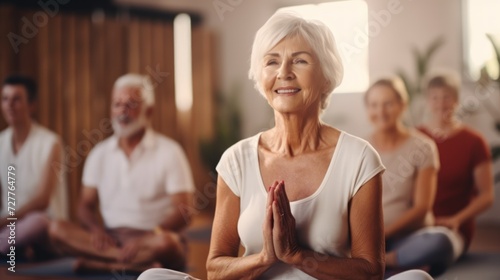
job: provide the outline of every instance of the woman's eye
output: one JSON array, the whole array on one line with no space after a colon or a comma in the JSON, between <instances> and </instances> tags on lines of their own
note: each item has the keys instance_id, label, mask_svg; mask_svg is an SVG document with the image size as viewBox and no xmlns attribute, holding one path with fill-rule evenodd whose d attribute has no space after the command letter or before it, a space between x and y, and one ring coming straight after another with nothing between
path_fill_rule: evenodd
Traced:
<instances>
[{"instance_id":1,"label":"woman's eye","mask_svg":"<svg viewBox=\"0 0 500 280\"><path fill-rule=\"evenodd\" d=\"M306 61L302 59L295 59L294 62L296 64L307 64L307 61Z\"/></svg>"},{"instance_id":2,"label":"woman's eye","mask_svg":"<svg viewBox=\"0 0 500 280\"><path fill-rule=\"evenodd\" d=\"M267 61L265 65L267 66L272 65L277 65L278 64L276 60L271 60Z\"/></svg>"}]
</instances>

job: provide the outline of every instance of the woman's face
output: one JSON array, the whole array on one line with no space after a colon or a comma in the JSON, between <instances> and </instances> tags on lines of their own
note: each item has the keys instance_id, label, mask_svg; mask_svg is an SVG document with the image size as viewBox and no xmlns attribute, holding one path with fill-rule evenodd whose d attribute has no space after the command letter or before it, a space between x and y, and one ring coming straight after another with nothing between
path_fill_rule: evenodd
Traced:
<instances>
[{"instance_id":1,"label":"woman's face","mask_svg":"<svg viewBox=\"0 0 500 280\"><path fill-rule=\"evenodd\" d=\"M438 120L443 121L448 121L452 119L454 115L456 109L458 105L458 100L456 95L452 89L444 86L440 87L432 87L427 90L427 102L433 117Z\"/></svg>"},{"instance_id":2,"label":"woman's face","mask_svg":"<svg viewBox=\"0 0 500 280\"><path fill-rule=\"evenodd\" d=\"M369 90L366 97L366 103L367 113L370 121L374 126L376 130L387 130L395 128L400 119L405 107L401 100L393 90L392 88L382 85L378 85Z\"/></svg>"},{"instance_id":3,"label":"woman's face","mask_svg":"<svg viewBox=\"0 0 500 280\"><path fill-rule=\"evenodd\" d=\"M321 95L325 90L327 82L322 73L318 59L309 44L300 36L293 37L284 39L264 55L261 82L262 87L269 104L274 110L283 113L306 113L314 110L319 113L321 99Z\"/></svg>"}]
</instances>

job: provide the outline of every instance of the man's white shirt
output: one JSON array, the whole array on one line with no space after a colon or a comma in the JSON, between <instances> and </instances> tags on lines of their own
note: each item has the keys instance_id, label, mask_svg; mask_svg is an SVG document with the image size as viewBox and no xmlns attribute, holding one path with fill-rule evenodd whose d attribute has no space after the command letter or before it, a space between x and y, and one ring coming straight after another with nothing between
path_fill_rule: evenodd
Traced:
<instances>
[{"instance_id":1,"label":"man's white shirt","mask_svg":"<svg viewBox=\"0 0 500 280\"><path fill-rule=\"evenodd\" d=\"M101 212L106 228L125 227L146 230L151 230L164 221L166 213L170 206L170 196L179 193L194 191L194 184L188 161L181 147L177 142L148 128L143 138L133 151L129 159L118 145L118 137L112 136L95 146L89 154L85 163L82 182L84 186L97 188Z\"/></svg>"}]
</instances>

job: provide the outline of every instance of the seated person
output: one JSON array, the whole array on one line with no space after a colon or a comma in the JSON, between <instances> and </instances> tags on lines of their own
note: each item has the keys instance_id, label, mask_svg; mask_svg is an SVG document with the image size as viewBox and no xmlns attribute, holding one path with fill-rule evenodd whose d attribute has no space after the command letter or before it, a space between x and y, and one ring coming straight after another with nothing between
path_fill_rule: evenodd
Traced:
<instances>
[{"instance_id":1,"label":"seated person","mask_svg":"<svg viewBox=\"0 0 500 280\"><path fill-rule=\"evenodd\" d=\"M434 140L438 149L441 168L438 173L438 179L436 196L433 208L433 212L436 219L435 224L449 228L455 235L453 246L453 255L443 256L444 263L443 268L455 260L461 255L466 253L473 237L476 217L491 206L494 200L492 165L490 149L484 138L477 132L457 120L455 113L459 104L459 81L450 74L433 76L429 81L426 88L426 99L430 111L429 120L425 123L419 129Z\"/></svg>"},{"instance_id":2,"label":"seated person","mask_svg":"<svg viewBox=\"0 0 500 280\"><path fill-rule=\"evenodd\" d=\"M257 88L274 111L275 126L270 129L235 144L224 153L217 167L218 175L216 208L209 254L207 262L208 279L384 279L384 243L381 200L382 190L381 175L384 168L376 151L365 141L328 125L320 120L320 114L327 107L330 94L342 79L343 67L330 30L320 22L309 21L291 14L278 12L270 18L256 34L252 51L250 74ZM142 273L139 279L166 279L172 272L152 269ZM410 271L398 279L429 279L429 275L421 271ZM243 256L237 255L241 244L245 249Z\"/></svg>"},{"instance_id":3,"label":"seated person","mask_svg":"<svg viewBox=\"0 0 500 280\"><path fill-rule=\"evenodd\" d=\"M75 265L76 272L91 271L109 271L117 269L125 269L135 271L151 267L163 267L183 269L186 258L185 242L179 232L189 224L189 214L182 210L189 206L194 186L189 165L181 146L174 141L152 130L149 126L154 103L154 93L152 85L147 77L135 74L128 74L119 78L114 85L111 104L111 115L114 134L93 148L86 161L83 174L83 187L78 210L78 216L82 226L72 223L61 221L51 224L50 233L55 244L63 254L71 255L80 257ZM99 221L98 208L103 220L103 225Z\"/></svg>"},{"instance_id":4,"label":"seated person","mask_svg":"<svg viewBox=\"0 0 500 280\"><path fill-rule=\"evenodd\" d=\"M451 245L452 232L446 228L430 228L434 223L432 210L436 189L439 160L436 145L430 138L418 131L408 129L403 125L402 116L407 106L408 96L403 83L399 78L377 80L365 93L365 104L369 118L374 128L373 133L367 138L379 154L386 169L383 175L383 190L382 199L386 245L386 267L393 269L403 269L429 266L442 265L444 255L453 253Z\"/></svg>"},{"instance_id":5,"label":"seated person","mask_svg":"<svg viewBox=\"0 0 500 280\"><path fill-rule=\"evenodd\" d=\"M14 75L6 78L3 83L1 95L1 104L3 116L9 126L0 133L0 254L4 256L9 253L12 245L16 247L16 256L31 257L41 257L46 255L47 233L49 217L60 218L66 218L67 212L66 205L66 184L64 170L53 166L63 166L63 152L61 139L53 132L35 122L31 117L35 110L37 95L36 83L30 78L24 76ZM15 225L16 234L15 243L9 244L8 239L11 230L7 227L12 221ZM9 165L14 168L9 175ZM7 220L7 218L17 218L17 220ZM27 255L24 253L36 253Z\"/></svg>"}]
</instances>

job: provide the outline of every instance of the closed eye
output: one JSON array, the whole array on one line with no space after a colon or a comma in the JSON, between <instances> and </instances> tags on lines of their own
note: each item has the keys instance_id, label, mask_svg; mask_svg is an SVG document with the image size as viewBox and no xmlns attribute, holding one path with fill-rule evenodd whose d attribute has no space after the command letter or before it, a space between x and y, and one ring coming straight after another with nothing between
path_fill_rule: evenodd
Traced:
<instances>
[{"instance_id":1,"label":"closed eye","mask_svg":"<svg viewBox=\"0 0 500 280\"><path fill-rule=\"evenodd\" d=\"M266 61L265 65L267 66L272 65L276 65L279 63L275 60L270 60Z\"/></svg>"},{"instance_id":2,"label":"closed eye","mask_svg":"<svg viewBox=\"0 0 500 280\"><path fill-rule=\"evenodd\" d=\"M293 62L295 64L305 64L309 63L307 61L303 59L297 58L298 59L294 59Z\"/></svg>"}]
</instances>

